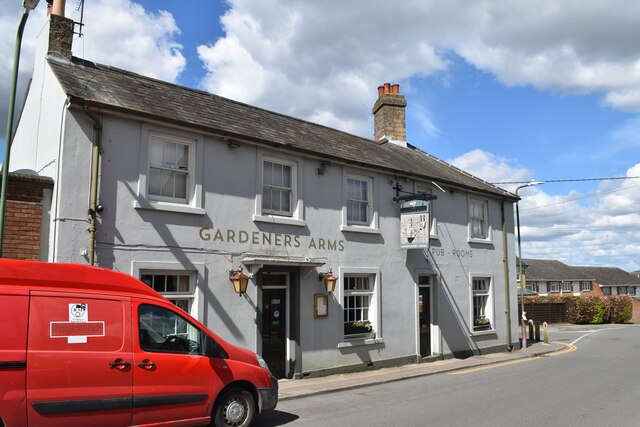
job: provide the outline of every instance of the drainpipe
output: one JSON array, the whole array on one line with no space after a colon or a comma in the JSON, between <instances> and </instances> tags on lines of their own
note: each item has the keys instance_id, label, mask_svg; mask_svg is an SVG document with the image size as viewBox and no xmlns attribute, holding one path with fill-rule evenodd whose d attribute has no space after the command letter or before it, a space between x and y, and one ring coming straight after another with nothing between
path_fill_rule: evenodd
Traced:
<instances>
[{"instance_id":1,"label":"drainpipe","mask_svg":"<svg viewBox=\"0 0 640 427\"><path fill-rule=\"evenodd\" d=\"M503 248L503 263L504 277L505 289L506 311L505 310L506 319L507 350L512 352L511 333L511 323L510 300L509 272L508 267L507 237L505 215L505 199L503 198L501 206L502 226Z\"/></svg>"},{"instance_id":2,"label":"drainpipe","mask_svg":"<svg viewBox=\"0 0 640 427\"><path fill-rule=\"evenodd\" d=\"M94 123L93 130L94 128L95 136L92 148L92 163L90 187L90 206L88 210L89 220L89 228L88 230L90 235L89 246L89 264L94 266L95 262L96 230L96 219L98 212L98 204L97 200L99 184L99 168L102 132L102 126L99 120L86 110L85 106L85 113Z\"/></svg>"}]
</instances>

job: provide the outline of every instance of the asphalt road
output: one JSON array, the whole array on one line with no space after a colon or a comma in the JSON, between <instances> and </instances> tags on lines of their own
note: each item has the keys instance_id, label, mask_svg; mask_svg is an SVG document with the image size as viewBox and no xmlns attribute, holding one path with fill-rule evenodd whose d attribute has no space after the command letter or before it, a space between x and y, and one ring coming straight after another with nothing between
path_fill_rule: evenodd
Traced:
<instances>
[{"instance_id":1,"label":"asphalt road","mask_svg":"<svg viewBox=\"0 0 640 427\"><path fill-rule=\"evenodd\" d=\"M503 426L639 426L640 422L637 406L640 402L640 326L630 326L580 327L571 326L551 329L549 335L551 340L573 344L568 350L552 355L452 373L440 374L353 390L280 402L276 411L264 413L255 419L254 427L267 427L289 425L320 426Z\"/></svg>"}]
</instances>

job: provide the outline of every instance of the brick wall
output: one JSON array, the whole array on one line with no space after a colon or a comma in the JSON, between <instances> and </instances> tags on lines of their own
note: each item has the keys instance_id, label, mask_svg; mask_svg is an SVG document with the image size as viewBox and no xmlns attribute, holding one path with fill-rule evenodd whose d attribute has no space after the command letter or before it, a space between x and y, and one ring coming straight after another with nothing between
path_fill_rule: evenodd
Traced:
<instances>
[{"instance_id":1,"label":"brick wall","mask_svg":"<svg viewBox=\"0 0 640 427\"><path fill-rule=\"evenodd\" d=\"M50 178L14 173L9 173L5 214L3 248L3 257L12 259L39 260L40 256L41 232L44 190L53 188L53 182Z\"/></svg>"}]
</instances>

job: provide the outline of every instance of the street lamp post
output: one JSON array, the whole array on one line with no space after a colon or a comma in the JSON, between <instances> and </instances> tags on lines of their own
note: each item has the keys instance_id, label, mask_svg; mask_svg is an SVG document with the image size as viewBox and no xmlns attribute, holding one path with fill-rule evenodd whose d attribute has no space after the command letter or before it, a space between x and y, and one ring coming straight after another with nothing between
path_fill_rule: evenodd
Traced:
<instances>
[{"instance_id":1,"label":"street lamp post","mask_svg":"<svg viewBox=\"0 0 640 427\"><path fill-rule=\"evenodd\" d=\"M516 213L517 231L518 253L518 273L520 278L521 294L521 308L522 314L521 318L522 340L522 348L526 348L527 344L526 335L526 325L524 315L524 294L525 284L523 280L522 262L521 243L520 223L519 216L519 204L516 200ZM538 181L534 181L517 187L515 191L515 195L517 196L520 189L533 186L544 184L544 182Z\"/></svg>"},{"instance_id":2,"label":"street lamp post","mask_svg":"<svg viewBox=\"0 0 640 427\"><path fill-rule=\"evenodd\" d=\"M4 226L9 166L10 152L13 134L13 124L17 82L22 37L29 13L32 10L37 6L40 0L23 0L24 11L17 31L15 46L12 79L8 111L7 124L5 143L5 151L4 160L2 164L2 184L0 198L0 258L2 256L4 233Z\"/></svg>"}]
</instances>

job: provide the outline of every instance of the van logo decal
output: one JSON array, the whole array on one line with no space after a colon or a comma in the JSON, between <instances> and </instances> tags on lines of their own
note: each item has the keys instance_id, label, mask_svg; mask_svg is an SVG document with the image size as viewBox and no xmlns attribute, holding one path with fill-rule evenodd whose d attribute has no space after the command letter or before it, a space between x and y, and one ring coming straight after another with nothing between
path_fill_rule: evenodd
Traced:
<instances>
[{"instance_id":1,"label":"van logo decal","mask_svg":"<svg viewBox=\"0 0 640 427\"><path fill-rule=\"evenodd\" d=\"M105 336L105 326L104 321L89 321L88 317L88 304L84 303L71 303L68 308L69 312L68 321L54 321L50 322L50 338L67 338L68 344L79 343L87 343L88 337L101 337Z\"/></svg>"}]
</instances>

